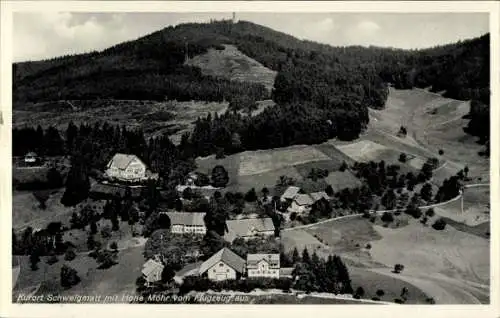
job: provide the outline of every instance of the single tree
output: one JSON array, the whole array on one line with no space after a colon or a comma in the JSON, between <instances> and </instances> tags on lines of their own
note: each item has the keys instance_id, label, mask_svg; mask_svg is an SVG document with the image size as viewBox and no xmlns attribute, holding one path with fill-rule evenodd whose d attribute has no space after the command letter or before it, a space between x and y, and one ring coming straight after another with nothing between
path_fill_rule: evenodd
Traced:
<instances>
[{"instance_id":1,"label":"single tree","mask_svg":"<svg viewBox=\"0 0 500 318\"><path fill-rule=\"evenodd\" d=\"M37 270L38 268L38 263L40 260L39 252L37 250L33 250L30 255L30 266L32 270Z\"/></svg>"},{"instance_id":2,"label":"single tree","mask_svg":"<svg viewBox=\"0 0 500 318\"><path fill-rule=\"evenodd\" d=\"M69 250L65 253L64 260L68 261L72 261L73 260L76 258L76 252L75 254L74 250L71 249Z\"/></svg>"},{"instance_id":3,"label":"single tree","mask_svg":"<svg viewBox=\"0 0 500 318\"><path fill-rule=\"evenodd\" d=\"M407 155L405 153L401 153L399 157L399 161L403 163L405 163L407 160Z\"/></svg>"},{"instance_id":4,"label":"single tree","mask_svg":"<svg viewBox=\"0 0 500 318\"><path fill-rule=\"evenodd\" d=\"M212 183L214 187L225 187L229 181L229 178L228 173L225 168L221 165L218 165L213 168L212 173Z\"/></svg>"},{"instance_id":5,"label":"single tree","mask_svg":"<svg viewBox=\"0 0 500 318\"><path fill-rule=\"evenodd\" d=\"M60 277L61 286L65 288L69 288L79 283L80 279L78 275L76 270L66 265L61 266Z\"/></svg>"}]
</instances>

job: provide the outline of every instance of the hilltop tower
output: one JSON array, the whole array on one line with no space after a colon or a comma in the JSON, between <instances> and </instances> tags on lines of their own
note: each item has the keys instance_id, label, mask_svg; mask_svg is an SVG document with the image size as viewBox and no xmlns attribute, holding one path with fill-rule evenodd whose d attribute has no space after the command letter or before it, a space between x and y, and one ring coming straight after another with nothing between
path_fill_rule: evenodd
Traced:
<instances>
[{"instance_id":1,"label":"hilltop tower","mask_svg":"<svg viewBox=\"0 0 500 318\"><path fill-rule=\"evenodd\" d=\"M233 24L237 23L236 14L234 11L232 14L232 22Z\"/></svg>"}]
</instances>

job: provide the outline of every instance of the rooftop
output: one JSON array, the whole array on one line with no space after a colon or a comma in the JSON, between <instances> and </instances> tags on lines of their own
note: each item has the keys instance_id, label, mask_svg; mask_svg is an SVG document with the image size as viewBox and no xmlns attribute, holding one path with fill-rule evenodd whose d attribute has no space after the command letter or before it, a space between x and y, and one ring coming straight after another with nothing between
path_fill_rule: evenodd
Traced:
<instances>
[{"instance_id":1,"label":"rooftop","mask_svg":"<svg viewBox=\"0 0 500 318\"><path fill-rule=\"evenodd\" d=\"M271 218L253 218L249 219L227 220L226 223L228 232L223 236L227 241L232 242L235 238L240 237L250 236L254 235L254 232L266 232L275 230L274 224Z\"/></svg>"},{"instance_id":2,"label":"rooftop","mask_svg":"<svg viewBox=\"0 0 500 318\"><path fill-rule=\"evenodd\" d=\"M199 271L199 274L202 274L221 261L232 268L239 273L243 273L245 268L245 260L227 248L223 248L211 257L201 264Z\"/></svg>"},{"instance_id":3,"label":"rooftop","mask_svg":"<svg viewBox=\"0 0 500 318\"><path fill-rule=\"evenodd\" d=\"M161 212L168 215L170 219L171 225L176 225L180 224L185 225L190 225L205 226L204 219L206 213L202 212Z\"/></svg>"}]
</instances>

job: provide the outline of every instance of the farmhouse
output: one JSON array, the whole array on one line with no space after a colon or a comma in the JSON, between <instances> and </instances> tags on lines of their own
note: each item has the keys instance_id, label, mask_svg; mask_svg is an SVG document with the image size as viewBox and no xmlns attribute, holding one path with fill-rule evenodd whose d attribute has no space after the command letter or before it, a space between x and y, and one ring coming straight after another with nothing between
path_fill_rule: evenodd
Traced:
<instances>
[{"instance_id":1,"label":"farmhouse","mask_svg":"<svg viewBox=\"0 0 500 318\"><path fill-rule=\"evenodd\" d=\"M143 265L142 274L146 282L145 285L149 286L161 280L162 274L164 267L163 263L160 260L158 256L153 259L150 259Z\"/></svg>"},{"instance_id":2,"label":"farmhouse","mask_svg":"<svg viewBox=\"0 0 500 318\"><path fill-rule=\"evenodd\" d=\"M325 193L327 192L322 191L320 192L314 192L309 194L313 201L314 202L316 202L322 199L328 200L331 198Z\"/></svg>"},{"instance_id":3,"label":"farmhouse","mask_svg":"<svg viewBox=\"0 0 500 318\"><path fill-rule=\"evenodd\" d=\"M310 208L314 202L313 198L308 194L299 194L297 195L296 195L287 211L290 212L294 212L300 214L307 212Z\"/></svg>"},{"instance_id":4,"label":"farmhouse","mask_svg":"<svg viewBox=\"0 0 500 318\"><path fill-rule=\"evenodd\" d=\"M38 156L35 152L28 152L24 157L24 162L28 164L35 164L39 161L39 157Z\"/></svg>"},{"instance_id":5,"label":"farmhouse","mask_svg":"<svg viewBox=\"0 0 500 318\"><path fill-rule=\"evenodd\" d=\"M247 276L250 278L256 277L260 277L279 278L280 272L280 254L247 254Z\"/></svg>"},{"instance_id":6,"label":"farmhouse","mask_svg":"<svg viewBox=\"0 0 500 318\"><path fill-rule=\"evenodd\" d=\"M206 231L204 220L206 213L190 212L160 212L165 214L169 217L171 225L171 232L178 234L189 233L205 235Z\"/></svg>"},{"instance_id":7,"label":"farmhouse","mask_svg":"<svg viewBox=\"0 0 500 318\"><path fill-rule=\"evenodd\" d=\"M245 260L227 248L223 248L211 257L201 264L199 271L199 275L207 278L213 281L220 281L232 279L238 279L244 274L245 270Z\"/></svg>"},{"instance_id":8,"label":"farmhouse","mask_svg":"<svg viewBox=\"0 0 500 318\"><path fill-rule=\"evenodd\" d=\"M226 221L227 231L224 236L224 239L229 242L231 242L235 239L239 237L245 239L250 239L255 237L259 235L265 236L269 236L274 235L275 228L273 222L271 218L251 218L253 219L248 219L230 220Z\"/></svg>"},{"instance_id":9,"label":"farmhouse","mask_svg":"<svg viewBox=\"0 0 500 318\"><path fill-rule=\"evenodd\" d=\"M284 202L288 200L293 200L299 193L301 189L299 187L293 186L291 186L287 188L281 197L281 201Z\"/></svg>"},{"instance_id":10,"label":"farmhouse","mask_svg":"<svg viewBox=\"0 0 500 318\"><path fill-rule=\"evenodd\" d=\"M157 178L157 174L154 174L149 171L148 170L144 162L141 161L138 157L134 155L117 153L114 156L107 165L105 175L110 178L119 180L123 181L134 182Z\"/></svg>"}]
</instances>

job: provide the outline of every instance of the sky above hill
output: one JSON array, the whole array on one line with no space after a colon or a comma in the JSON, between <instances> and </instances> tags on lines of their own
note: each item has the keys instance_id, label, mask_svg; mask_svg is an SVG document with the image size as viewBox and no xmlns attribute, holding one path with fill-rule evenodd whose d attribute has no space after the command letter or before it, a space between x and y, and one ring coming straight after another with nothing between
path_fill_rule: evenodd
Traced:
<instances>
[{"instance_id":1,"label":"sky above hill","mask_svg":"<svg viewBox=\"0 0 500 318\"><path fill-rule=\"evenodd\" d=\"M356 45L371 45L409 49L430 47L479 36L488 32L489 22L487 13L252 13L237 13L238 19L254 22L297 37L337 46ZM168 26L188 22L207 22L214 19L232 18L230 13L116 13L18 12L13 15L13 61L38 60L68 54L80 53L96 50L100 50L127 40L132 40Z\"/></svg>"}]
</instances>

